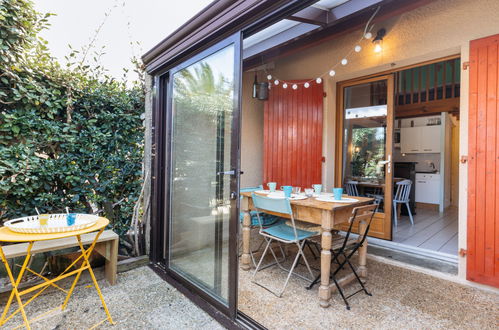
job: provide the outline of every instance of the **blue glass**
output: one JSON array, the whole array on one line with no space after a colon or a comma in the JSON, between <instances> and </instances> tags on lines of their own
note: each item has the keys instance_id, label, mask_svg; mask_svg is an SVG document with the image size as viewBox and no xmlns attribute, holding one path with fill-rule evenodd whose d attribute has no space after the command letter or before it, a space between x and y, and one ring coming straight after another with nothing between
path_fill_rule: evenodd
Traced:
<instances>
[{"instance_id":1,"label":"blue glass","mask_svg":"<svg viewBox=\"0 0 499 330\"><path fill-rule=\"evenodd\" d=\"M292 191L293 187L291 186L282 186L281 188L284 192L285 197L290 198L291 196Z\"/></svg>"},{"instance_id":2,"label":"blue glass","mask_svg":"<svg viewBox=\"0 0 499 330\"><path fill-rule=\"evenodd\" d=\"M70 213L66 215L68 216L66 218L67 222L67 225L70 226L74 225L75 223L76 218L76 214L74 213Z\"/></svg>"},{"instance_id":3,"label":"blue glass","mask_svg":"<svg viewBox=\"0 0 499 330\"><path fill-rule=\"evenodd\" d=\"M343 188L333 188L333 193L335 201L336 200L341 200L342 198L343 192Z\"/></svg>"}]
</instances>

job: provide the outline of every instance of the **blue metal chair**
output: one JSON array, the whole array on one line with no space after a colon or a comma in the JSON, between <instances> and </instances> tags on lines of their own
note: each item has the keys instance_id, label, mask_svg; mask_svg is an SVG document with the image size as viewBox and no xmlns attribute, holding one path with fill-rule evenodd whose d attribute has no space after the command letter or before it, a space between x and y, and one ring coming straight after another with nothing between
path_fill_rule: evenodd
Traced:
<instances>
[{"instance_id":1,"label":"blue metal chair","mask_svg":"<svg viewBox=\"0 0 499 330\"><path fill-rule=\"evenodd\" d=\"M284 219L280 217L274 215L268 214L262 214L261 216L264 227L269 227L284 221ZM251 221L250 228L257 228L259 225L257 213L256 211L250 211ZM239 192L253 192L259 190L263 190L263 185L258 185L260 186L252 187L241 188ZM250 256L252 260L254 267L257 265L254 257L254 253L258 252L261 248L265 240L262 240L259 245L257 249L253 250L250 250ZM244 218L244 212L240 212L240 224L242 225ZM283 256L283 260L285 257L284 252L281 247L281 252ZM242 242L242 240L239 241Z\"/></svg>"},{"instance_id":2,"label":"blue metal chair","mask_svg":"<svg viewBox=\"0 0 499 330\"><path fill-rule=\"evenodd\" d=\"M285 289L292 274L311 282L315 278L303 251L303 247L307 239L320 233L296 228L295 222L289 199L274 199L257 195L253 193L252 196L253 203L256 209L260 228L259 234L264 237L267 242L265 249L255 270L252 277L252 282L264 288L279 297L281 297ZM275 263L284 271L289 272L284 285L282 289L277 293L257 282L254 279L261 266L262 262L266 255L269 249L275 260ZM298 251L290 269L284 268L276 256L271 246L272 241L280 242L286 244L296 244ZM282 223L266 228L263 226L260 214L263 211L267 211L285 214L290 216L292 226ZM310 279L293 272L300 257L302 257L311 276Z\"/></svg>"}]
</instances>

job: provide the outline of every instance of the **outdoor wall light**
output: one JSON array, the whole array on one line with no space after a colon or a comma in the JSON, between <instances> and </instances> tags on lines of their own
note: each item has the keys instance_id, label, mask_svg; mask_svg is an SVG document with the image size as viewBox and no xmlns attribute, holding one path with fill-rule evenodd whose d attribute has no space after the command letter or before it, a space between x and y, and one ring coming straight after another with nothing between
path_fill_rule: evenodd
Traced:
<instances>
[{"instance_id":1,"label":"outdoor wall light","mask_svg":"<svg viewBox=\"0 0 499 330\"><path fill-rule=\"evenodd\" d=\"M267 82L258 82L257 74L255 70L255 75L252 92L252 97L261 100L267 100L268 98L269 83ZM272 78L269 74L268 79Z\"/></svg>"},{"instance_id":2,"label":"outdoor wall light","mask_svg":"<svg viewBox=\"0 0 499 330\"><path fill-rule=\"evenodd\" d=\"M378 53L382 51L382 46L383 38L386 34L386 30L383 28L379 30L378 29L376 36L373 40L372 42L374 43L374 52Z\"/></svg>"}]
</instances>

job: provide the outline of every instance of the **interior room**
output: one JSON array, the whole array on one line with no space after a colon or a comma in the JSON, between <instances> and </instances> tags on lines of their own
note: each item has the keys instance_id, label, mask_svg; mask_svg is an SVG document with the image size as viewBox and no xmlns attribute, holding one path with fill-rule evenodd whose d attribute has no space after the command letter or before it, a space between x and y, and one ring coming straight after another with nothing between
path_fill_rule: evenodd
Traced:
<instances>
[{"instance_id":1,"label":"interior room","mask_svg":"<svg viewBox=\"0 0 499 330\"><path fill-rule=\"evenodd\" d=\"M320 10L330 12L344 1L319 1L310 8L278 22L244 39L243 46L244 68L242 92L241 167L241 188L268 191L268 182L275 182L278 187L288 185L305 189L320 184L323 194L331 194L333 188L342 188L346 197L365 197L373 199L378 208L369 231L369 243L420 254L457 261L458 237L458 177L460 69L460 55L454 51L431 53L425 51L424 41L417 45L411 42L418 38L416 34L404 35L404 42L398 30L420 25L420 21L395 17L372 25L366 21L355 31L324 42L289 50L285 44L296 38L311 38L320 25ZM239 309L262 322L257 316L262 307L276 303L276 296L266 291L255 290L252 276L264 249L258 227L251 226L251 271L239 273ZM316 275L320 267L319 252L313 245L304 250ZM276 267L269 267L259 276L276 286L276 279L286 275ZM303 290L305 282L291 278L288 290ZM307 274L307 265L299 261L296 272ZM297 249L287 247L284 254L294 256ZM279 301L289 308L295 302L285 299ZM273 261L272 256L266 256L262 264ZM256 293L259 298L259 307L253 304ZM301 298L313 300L315 293ZM335 229L345 230L344 226Z\"/></svg>"}]
</instances>

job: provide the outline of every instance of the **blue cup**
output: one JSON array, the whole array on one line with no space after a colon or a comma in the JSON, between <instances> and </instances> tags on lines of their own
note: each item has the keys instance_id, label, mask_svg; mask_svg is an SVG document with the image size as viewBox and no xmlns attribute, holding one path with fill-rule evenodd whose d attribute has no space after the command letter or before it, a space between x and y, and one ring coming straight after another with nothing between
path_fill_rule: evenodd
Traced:
<instances>
[{"instance_id":1,"label":"blue cup","mask_svg":"<svg viewBox=\"0 0 499 330\"><path fill-rule=\"evenodd\" d=\"M68 216L66 218L67 222L67 225L70 226L74 225L75 223L76 218L76 214L74 213L70 213L66 215Z\"/></svg>"},{"instance_id":2,"label":"blue cup","mask_svg":"<svg viewBox=\"0 0 499 330\"><path fill-rule=\"evenodd\" d=\"M312 185L312 188L314 189L314 193L316 194L320 194L322 191L322 185L320 184L316 184Z\"/></svg>"},{"instance_id":3,"label":"blue cup","mask_svg":"<svg viewBox=\"0 0 499 330\"><path fill-rule=\"evenodd\" d=\"M286 198L290 198L291 196L293 187L291 186L282 186L281 188L283 191Z\"/></svg>"},{"instance_id":4,"label":"blue cup","mask_svg":"<svg viewBox=\"0 0 499 330\"><path fill-rule=\"evenodd\" d=\"M275 192L276 188L276 184L277 186L276 182L270 182L268 183L267 184L268 188L269 187L270 192Z\"/></svg>"},{"instance_id":5,"label":"blue cup","mask_svg":"<svg viewBox=\"0 0 499 330\"><path fill-rule=\"evenodd\" d=\"M333 188L333 193L335 201L336 200L341 200L342 198L343 192L343 188Z\"/></svg>"}]
</instances>

